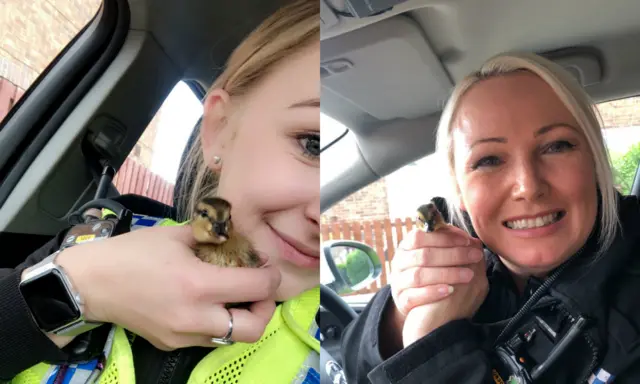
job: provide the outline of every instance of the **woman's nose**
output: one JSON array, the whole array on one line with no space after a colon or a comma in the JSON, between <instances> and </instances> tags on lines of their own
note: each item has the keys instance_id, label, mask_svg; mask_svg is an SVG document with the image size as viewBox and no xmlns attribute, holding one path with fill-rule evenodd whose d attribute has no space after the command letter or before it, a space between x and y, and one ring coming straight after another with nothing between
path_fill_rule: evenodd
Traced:
<instances>
[{"instance_id":1,"label":"woman's nose","mask_svg":"<svg viewBox=\"0 0 640 384\"><path fill-rule=\"evenodd\" d=\"M314 225L319 226L320 220L320 199L319 195L315 198L310 202L309 202L305 208L305 215L308 220Z\"/></svg>"},{"instance_id":2,"label":"woman's nose","mask_svg":"<svg viewBox=\"0 0 640 384\"><path fill-rule=\"evenodd\" d=\"M534 161L523 161L518 164L515 170L515 181L512 193L513 198L517 200L528 200L530 201L538 199L544 196L548 193L548 185L540 168Z\"/></svg>"}]
</instances>

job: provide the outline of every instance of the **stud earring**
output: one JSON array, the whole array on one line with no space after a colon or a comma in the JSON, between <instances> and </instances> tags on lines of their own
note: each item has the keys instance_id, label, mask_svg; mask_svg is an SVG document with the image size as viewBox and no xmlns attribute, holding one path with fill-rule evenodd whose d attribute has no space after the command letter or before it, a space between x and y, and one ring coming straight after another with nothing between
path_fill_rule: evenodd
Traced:
<instances>
[{"instance_id":1,"label":"stud earring","mask_svg":"<svg viewBox=\"0 0 640 384\"><path fill-rule=\"evenodd\" d=\"M222 160L221 157L218 156L214 156L213 160L214 164L218 165L220 164Z\"/></svg>"}]
</instances>

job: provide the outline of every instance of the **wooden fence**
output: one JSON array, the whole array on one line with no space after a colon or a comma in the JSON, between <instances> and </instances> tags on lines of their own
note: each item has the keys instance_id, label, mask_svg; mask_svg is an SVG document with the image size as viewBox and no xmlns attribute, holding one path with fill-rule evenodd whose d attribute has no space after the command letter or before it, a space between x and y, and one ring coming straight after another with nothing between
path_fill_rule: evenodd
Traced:
<instances>
[{"instance_id":1,"label":"wooden fence","mask_svg":"<svg viewBox=\"0 0 640 384\"><path fill-rule=\"evenodd\" d=\"M131 193L148 197L161 202L170 206L173 206L173 195L174 185L168 182L149 170L132 158L128 157L118 171L114 178L114 183L116 187L121 194Z\"/></svg>"},{"instance_id":2,"label":"wooden fence","mask_svg":"<svg viewBox=\"0 0 640 384\"><path fill-rule=\"evenodd\" d=\"M372 247L376 252L380 258L382 265L382 271L380 277L367 287L348 295L372 293L376 292L381 288L388 284L388 275L390 271L390 263L394 256L397 246L405 234L413 229L414 223L413 218L407 218L403 220L399 219L392 221L388 219L359 222L341 222L321 224L321 241L342 239L360 241Z\"/></svg>"}]
</instances>

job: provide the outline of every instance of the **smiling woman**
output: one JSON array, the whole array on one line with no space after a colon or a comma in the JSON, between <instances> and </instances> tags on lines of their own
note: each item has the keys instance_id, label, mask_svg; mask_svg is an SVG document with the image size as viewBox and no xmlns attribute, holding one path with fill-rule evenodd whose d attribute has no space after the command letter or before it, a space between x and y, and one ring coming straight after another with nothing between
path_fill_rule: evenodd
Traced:
<instances>
[{"instance_id":1,"label":"smiling woman","mask_svg":"<svg viewBox=\"0 0 640 384\"><path fill-rule=\"evenodd\" d=\"M319 87L319 12L317 0L282 1L283 6L258 26L232 53L226 66L207 93L197 139L187 155L181 173L186 192L179 198L179 217L137 217L129 233L76 246L73 228L63 232L13 270L0 270L0 312L3 318L0 333L0 377L16 384L32 384L44 382L93 382L89 376L100 376L101 383L208 383L212 382L255 383L305 383L317 381L320 344L315 319L319 306L319 158L320 154ZM230 255L256 250L266 261L266 266L225 268L199 259L195 253L201 239L215 239L231 248ZM64 289L49 289L40 272L53 271L48 277L64 276ZM61 298L74 310L60 311ZM199 214L208 220L191 222Z\"/></svg>"},{"instance_id":2,"label":"smiling woman","mask_svg":"<svg viewBox=\"0 0 640 384\"><path fill-rule=\"evenodd\" d=\"M426 377L435 382L485 383L490 382L543 382L584 383L590 376L630 383L640 380L637 369L638 356L627 354L640 340L640 314L636 299L639 286L637 253L640 249L636 234L640 226L640 203L636 196L623 196L614 188L612 172L600 125L588 96L573 77L559 66L534 54L503 54L492 59L457 85L442 114L438 130L438 152L446 156L452 193L447 202L454 225L432 233L414 231L406 235L393 258L391 286L383 288L346 332L342 342L348 380L378 383L419 383Z\"/></svg>"}]
</instances>

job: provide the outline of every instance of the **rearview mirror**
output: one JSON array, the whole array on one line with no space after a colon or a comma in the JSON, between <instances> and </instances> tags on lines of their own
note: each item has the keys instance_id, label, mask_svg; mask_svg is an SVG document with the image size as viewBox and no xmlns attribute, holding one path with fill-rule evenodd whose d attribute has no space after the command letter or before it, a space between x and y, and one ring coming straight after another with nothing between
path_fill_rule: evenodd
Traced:
<instances>
[{"instance_id":1,"label":"rearview mirror","mask_svg":"<svg viewBox=\"0 0 640 384\"><path fill-rule=\"evenodd\" d=\"M337 293L341 294L353 292L365 287L375 280L381 274L382 266L379 257L373 248L361 242L348 240L326 241L323 246L324 254L325 259L334 280L326 285Z\"/></svg>"}]
</instances>

